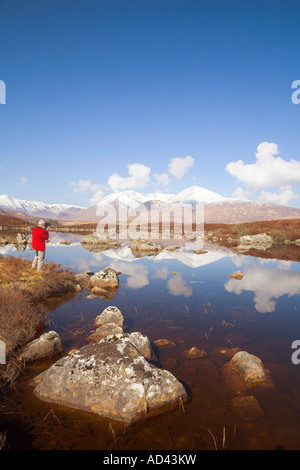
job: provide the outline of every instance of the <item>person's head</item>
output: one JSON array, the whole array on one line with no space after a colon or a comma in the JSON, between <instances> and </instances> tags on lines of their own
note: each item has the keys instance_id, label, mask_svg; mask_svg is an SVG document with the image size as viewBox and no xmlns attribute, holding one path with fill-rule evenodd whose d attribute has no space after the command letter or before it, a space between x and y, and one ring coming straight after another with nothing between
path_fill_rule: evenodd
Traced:
<instances>
[{"instance_id":1,"label":"person's head","mask_svg":"<svg viewBox=\"0 0 300 470\"><path fill-rule=\"evenodd\" d=\"M41 219L40 221L39 219L38 225L39 227L44 228L45 226L45 221Z\"/></svg>"}]
</instances>

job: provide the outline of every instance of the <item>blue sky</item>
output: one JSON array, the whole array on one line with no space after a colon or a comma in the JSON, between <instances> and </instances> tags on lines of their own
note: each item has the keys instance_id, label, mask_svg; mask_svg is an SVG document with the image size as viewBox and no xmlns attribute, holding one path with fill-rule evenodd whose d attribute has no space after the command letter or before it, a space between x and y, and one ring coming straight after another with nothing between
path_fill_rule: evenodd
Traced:
<instances>
[{"instance_id":1,"label":"blue sky","mask_svg":"<svg viewBox=\"0 0 300 470\"><path fill-rule=\"evenodd\" d=\"M300 78L300 2L296 0L134 0L0 0L0 79L6 84L6 105L0 105L0 193L23 199L88 206L104 195L120 189L131 189L146 192L158 191L175 193L195 184L229 197L233 195L282 203L300 208L300 105L292 103L292 83Z\"/></svg>"}]
</instances>

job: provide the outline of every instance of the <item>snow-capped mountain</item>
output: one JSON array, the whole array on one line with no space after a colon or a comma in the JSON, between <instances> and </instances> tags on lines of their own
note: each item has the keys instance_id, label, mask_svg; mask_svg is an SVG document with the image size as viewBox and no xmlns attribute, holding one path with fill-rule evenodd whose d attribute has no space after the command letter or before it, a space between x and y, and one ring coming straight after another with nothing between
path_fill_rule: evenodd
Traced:
<instances>
[{"instance_id":1,"label":"snow-capped mountain","mask_svg":"<svg viewBox=\"0 0 300 470\"><path fill-rule=\"evenodd\" d=\"M0 208L5 211L9 213L13 213L26 215L30 217L40 217L58 219L69 218L71 214L73 217L84 208L79 206L62 204L48 204L41 202L33 201L21 200L5 195L0 195Z\"/></svg>"},{"instance_id":2,"label":"snow-capped mountain","mask_svg":"<svg viewBox=\"0 0 300 470\"><path fill-rule=\"evenodd\" d=\"M137 212L154 207L158 210L172 210L185 204L204 204L204 222L209 223L238 223L262 220L300 218L300 209L283 205L231 198L227 198L217 193L198 186L192 186L176 194L158 193L151 193L143 194L139 192L130 190L110 194L102 198L98 205L87 208L75 205L57 204L47 204L40 202L21 200L8 196L0 196L0 209L10 214L23 215L30 217L70 221L91 222L98 222L107 209L112 207L128 209L128 214L135 217Z\"/></svg>"},{"instance_id":3,"label":"snow-capped mountain","mask_svg":"<svg viewBox=\"0 0 300 470\"><path fill-rule=\"evenodd\" d=\"M180 204L185 203L185 204L190 203L206 204L211 203L221 203L225 202L236 201L236 199L230 198L226 198L217 193L198 186L192 186L169 198L168 202L173 204L180 203Z\"/></svg>"},{"instance_id":4,"label":"snow-capped mountain","mask_svg":"<svg viewBox=\"0 0 300 470\"><path fill-rule=\"evenodd\" d=\"M134 191L123 191L118 193L114 193L104 197L98 204L98 208L110 204L127 207L131 209L136 209L140 204L144 204L155 201L167 204L181 204L196 203L201 204L236 201L236 199L226 198L214 192L198 186L192 186L177 194L157 193L150 193L144 194Z\"/></svg>"}]
</instances>

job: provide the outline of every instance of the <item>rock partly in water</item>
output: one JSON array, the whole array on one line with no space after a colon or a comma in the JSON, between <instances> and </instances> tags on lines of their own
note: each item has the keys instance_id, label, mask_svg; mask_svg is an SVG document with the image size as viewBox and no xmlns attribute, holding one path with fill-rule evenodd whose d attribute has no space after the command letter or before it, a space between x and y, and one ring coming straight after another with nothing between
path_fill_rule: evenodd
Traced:
<instances>
[{"instance_id":1,"label":"rock partly in water","mask_svg":"<svg viewBox=\"0 0 300 470\"><path fill-rule=\"evenodd\" d=\"M98 328L108 323L113 323L122 328L124 323L124 318L121 312L117 307L113 306L108 306L101 314L96 317L95 322L95 327Z\"/></svg>"},{"instance_id":2,"label":"rock partly in water","mask_svg":"<svg viewBox=\"0 0 300 470\"><path fill-rule=\"evenodd\" d=\"M16 240L17 244L27 244L28 242L27 237L24 235L20 233L18 233L16 237Z\"/></svg>"},{"instance_id":3,"label":"rock partly in water","mask_svg":"<svg viewBox=\"0 0 300 470\"><path fill-rule=\"evenodd\" d=\"M97 328L96 331L91 334L88 338L89 341L94 342L98 342L107 337L119 334L123 334L123 330L121 327L114 323L107 323Z\"/></svg>"},{"instance_id":4,"label":"rock partly in water","mask_svg":"<svg viewBox=\"0 0 300 470\"><path fill-rule=\"evenodd\" d=\"M63 348L60 336L54 331L51 331L44 333L38 338L27 344L24 348L19 358L22 361L26 362L30 362L38 360L50 358L55 356L63 351Z\"/></svg>"},{"instance_id":5,"label":"rock partly in water","mask_svg":"<svg viewBox=\"0 0 300 470\"><path fill-rule=\"evenodd\" d=\"M132 251L151 252L158 252L162 250L163 248L161 245L156 242L152 241L142 240L134 240L130 246L129 247Z\"/></svg>"},{"instance_id":6,"label":"rock partly in water","mask_svg":"<svg viewBox=\"0 0 300 470\"><path fill-rule=\"evenodd\" d=\"M94 232L85 236L81 239L81 243L82 245L95 246L103 246L101 245L108 247L120 247L121 243L117 240L115 240L111 239L107 233Z\"/></svg>"},{"instance_id":7,"label":"rock partly in water","mask_svg":"<svg viewBox=\"0 0 300 470\"><path fill-rule=\"evenodd\" d=\"M239 237L238 244L238 251L245 250L252 248L260 250L264 250L264 251L272 247L274 242L272 236L265 233L259 233L261 234L253 235L247 235Z\"/></svg>"},{"instance_id":8,"label":"rock partly in water","mask_svg":"<svg viewBox=\"0 0 300 470\"><path fill-rule=\"evenodd\" d=\"M119 280L117 271L109 267L107 267L97 272L93 275L91 276L90 280L90 284L92 288L94 287L98 287L108 290L106 289L114 288L118 288L119 284Z\"/></svg>"},{"instance_id":9,"label":"rock partly in water","mask_svg":"<svg viewBox=\"0 0 300 470\"><path fill-rule=\"evenodd\" d=\"M116 295L118 291L118 288L105 288L107 289L100 287L96 286L91 289L91 293L92 295L87 297L87 298L91 298L98 297L104 300L106 300L108 301L113 299Z\"/></svg>"},{"instance_id":10,"label":"rock partly in water","mask_svg":"<svg viewBox=\"0 0 300 470\"><path fill-rule=\"evenodd\" d=\"M234 355L230 361L223 366L222 372L227 386L230 391L236 394L243 392L254 387L266 388L274 385L270 377L269 371L263 367L262 361L257 357L245 351L239 351Z\"/></svg>"},{"instance_id":11,"label":"rock partly in water","mask_svg":"<svg viewBox=\"0 0 300 470\"><path fill-rule=\"evenodd\" d=\"M241 271L237 271L234 273L229 275L229 277L239 280L243 279L243 273Z\"/></svg>"},{"instance_id":12,"label":"rock partly in water","mask_svg":"<svg viewBox=\"0 0 300 470\"><path fill-rule=\"evenodd\" d=\"M151 360L154 358L154 354L152 349L151 344L147 336L144 335L139 332L133 332L127 335L127 336L130 341L137 349L146 359Z\"/></svg>"},{"instance_id":13,"label":"rock partly in water","mask_svg":"<svg viewBox=\"0 0 300 470\"><path fill-rule=\"evenodd\" d=\"M76 282L82 287L80 288L85 288L89 287L90 283L90 278L93 273L91 273L88 271L83 271L85 272L75 274L75 277L74 275Z\"/></svg>"},{"instance_id":14,"label":"rock partly in water","mask_svg":"<svg viewBox=\"0 0 300 470\"><path fill-rule=\"evenodd\" d=\"M181 246L177 245L172 245L170 246L169 246L165 249L170 252L171 252L181 249Z\"/></svg>"},{"instance_id":15,"label":"rock partly in water","mask_svg":"<svg viewBox=\"0 0 300 470\"><path fill-rule=\"evenodd\" d=\"M124 337L109 341L103 340L99 343L91 343L70 355L62 358L35 379L36 386L34 392L41 400L91 412L107 418L127 423L132 423L145 417L150 413L157 413L178 405L182 400L187 398L187 393L183 385L168 371L154 367L139 351L125 334Z\"/></svg>"}]
</instances>

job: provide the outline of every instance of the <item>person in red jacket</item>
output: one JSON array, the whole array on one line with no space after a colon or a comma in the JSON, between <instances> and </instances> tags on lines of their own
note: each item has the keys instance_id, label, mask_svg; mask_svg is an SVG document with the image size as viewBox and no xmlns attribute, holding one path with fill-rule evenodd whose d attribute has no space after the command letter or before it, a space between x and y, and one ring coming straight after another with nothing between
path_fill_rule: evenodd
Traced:
<instances>
[{"instance_id":1,"label":"person in red jacket","mask_svg":"<svg viewBox=\"0 0 300 470\"><path fill-rule=\"evenodd\" d=\"M49 239L49 233L45 221L40 220L37 227L34 227L32 231L32 247L35 251L35 256L32 263L32 269L40 270L44 264L45 260L45 241Z\"/></svg>"}]
</instances>

